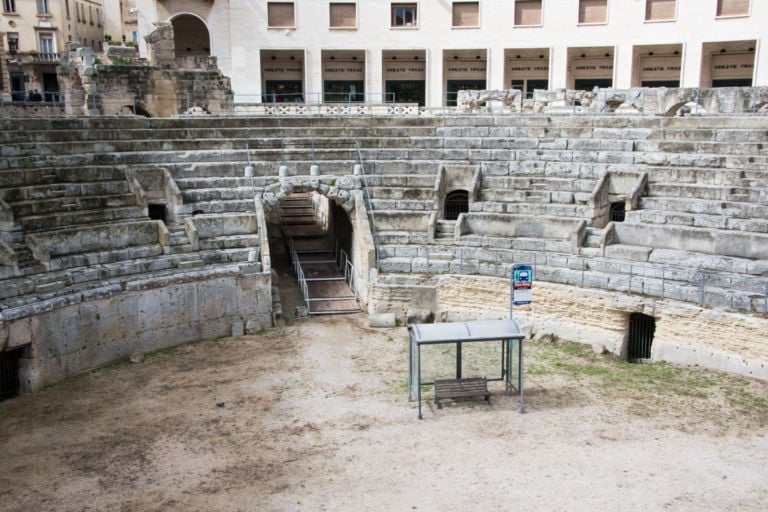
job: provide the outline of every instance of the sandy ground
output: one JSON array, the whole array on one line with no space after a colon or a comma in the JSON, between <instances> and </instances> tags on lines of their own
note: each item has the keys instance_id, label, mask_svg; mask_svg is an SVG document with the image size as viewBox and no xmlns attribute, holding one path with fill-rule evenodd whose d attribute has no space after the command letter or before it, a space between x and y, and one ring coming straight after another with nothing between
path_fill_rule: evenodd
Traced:
<instances>
[{"instance_id":1,"label":"sandy ground","mask_svg":"<svg viewBox=\"0 0 768 512\"><path fill-rule=\"evenodd\" d=\"M422 421L418 420L415 404L407 402L407 334L404 328L370 329L365 314L289 320L289 325L252 336L195 343L150 355L142 364L122 363L94 371L41 391L0 403L0 510L27 511L294 511L466 511L487 510L598 511L663 510L686 511L768 511L768 410L727 405L715 385L704 397L655 396L607 391L583 375L554 371L563 364L556 347L529 345L531 373L526 376L526 414L518 413L518 397L506 397L496 382L490 406L481 401L450 402L441 410L427 400ZM768 384L752 382L747 384L760 406L768 402Z\"/></svg>"}]
</instances>

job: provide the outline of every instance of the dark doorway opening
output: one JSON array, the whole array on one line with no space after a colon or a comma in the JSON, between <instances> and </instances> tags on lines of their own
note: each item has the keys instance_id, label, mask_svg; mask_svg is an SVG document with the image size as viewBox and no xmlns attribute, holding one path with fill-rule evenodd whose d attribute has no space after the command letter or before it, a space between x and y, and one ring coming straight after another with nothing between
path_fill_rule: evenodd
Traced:
<instances>
[{"instance_id":1,"label":"dark doorway opening","mask_svg":"<svg viewBox=\"0 0 768 512\"><path fill-rule=\"evenodd\" d=\"M339 102L343 103L354 102L362 102L365 100L364 85L364 81L354 80L326 80L324 83L324 94L323 101L326 103L332 103Z\"/></svg>"},{"instance_id":2,"label":"dark doorway opening","mask_svg":"<svg viewBox=\"0 0 768 512\"><path fill-rule=\"evenodd\" d=\"M4 400L18 395L19 389L19 379L18 374L21 349L5 351L0 352L0 400Z\"/></svg>"},{"instance_id":3,"label":"dark doorway opening","mask_svg":"<svg viewBox=\"0 0 768 512\"><path fill-rule=\"evenodd\" d=\"M468 212L468 192L464 190L456 190L448 193L445 200L444 211L444 220L457 220L460 214Z\"/></svg>"},{"instance_id":4,"label":"dark doorway opening","mask_svg":"<svg viewBox=\"0 0 768 512\"><path fill-rule=\"evenodd\" d=\"M334 244L337 249L342 250L351 258L352 256L352 251L354 231L348 213L340 206L333 201L329 201L329 205L331 226L331 235L334 240Z\"/></svg>"},{"instance_id":5,"label":"dark doorway opening","mask_svg":"<svg viewBox=\"0 0 768 512\"><path fill-rule=\"evenodd\" d=\"M712 87L752 87L752 78L731 78L729 79L716 79L712 80Z\"/></svg>"},{"instance_id":6,"label":"dark doorway opening","mask_svg":"<svg viewBox=\"0 0 768 512\"><path fill-rule=\"evenodd\" d=\"M425 106L425 82L422 80L387 80L386 85L387 101L399 103L416 103L420 106Z\"/></svg>"},{"instance_id":7,"label":"dark doorway opening","mask_svg":"<svg viewBox=\"0 0 768 512\"><path fill-rule=\"evenodd\" d=\"M617 202L611 203L610 208L610 221L615 222L624 222L626 214L625 204L622 200L622 202Z\"/></svg>"},{"instance_id":8,"label":"dark doorway opening","mask_svg":"<svg viewBox=\"0 0 768 512\"><path fill-rule=\"evenodd\" d=\"M263 97L263 103L303 103L302 80L266 80L266 93Z\"/></svg>"},{"instance_id":9,"label":"dark doorway opening","mask_svg":"<svg viewBox=\"0 0 768 512\"><path fill-rule=\"evenodd\" d=\"M641 87L658 88L664 87L669 88L678 88L680 83L679 80L646 80L641 82Z\"/></svg>"},{"instance_id":10,"label":"dark doorway opening","mask_svg":"<svg viewBox=\"0 0 768 512\"><path fill-rule=\"evenodd\" d=\"M524 99L531 99L535 90L548 90L548 80L522 79L515 79L511 81L511 88L522 91Z\"/></svg>"},{"instance_id":11,"label":"dark doorway opening","mask_svg":"<svg viewBox=\"0 0 768 512\"><path fill-rule=\"evenodd\" d=\"M44 101L58 103L60 100L59 91L60 93L58 78L56 73L43 73L42 76L43 87Z\"/></svg>"},{"instance_id":12,"label":"dark doorway opening","mask_svg":"<svg viewBox=\"0 0 768 512\"><path fill-rule=\"evenodd\" d=\"M165 224L166 220L166 210L165 205L161 204L149 204L148 207L148 214L151 220L162 220Z\"/></svg>"},{"instance_id":13,"label":"dark doorway opening","mask_svg":"<svg viewBox=\"0 0 768 512\"><path fill-rule=\"evenodd\" d=\"M655 331L655 318L641 313L632 313L630 316L629 326L628 347L627 359L631 362L642 362L650 360L651 356L651 349Z\"/></svg>"},{"instance_id":14,"label":"dark doorway opening","mask_svg":"<svg viewBox=\"0 0 768 512\"><path fill-rule=\"evenodd\" d=\"M602 88L612 88L612 79L608 78L604 79L594 78L588 78L584 79L575 79L574 89L584 91L592 91L595 87Z\"/></svg>"},{"instance_id":15,"label":"dark doorway opening","mask_svg":"<svg viewBox=\"0 0 768 512\"><path fill-rule=\"evenodd\" d=\"M457 102L458 92L462 90L486 90L486 80L447 80L447 85L446 92L447 96L446 101L446 106L456 106Z\"/></svg>"}]
</instances>

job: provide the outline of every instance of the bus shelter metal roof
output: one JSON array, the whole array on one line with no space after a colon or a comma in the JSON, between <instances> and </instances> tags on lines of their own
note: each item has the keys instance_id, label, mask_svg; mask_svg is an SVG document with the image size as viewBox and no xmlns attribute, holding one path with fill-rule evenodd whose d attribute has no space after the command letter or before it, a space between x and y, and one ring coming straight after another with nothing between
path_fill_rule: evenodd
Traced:
<instances>
[{"instance_id":1,"label":"bus shelter metal roof","mask_svg":"<svg viewBox=\"0 0 768 512\"><path fill-rule=\"evenodd\" d=\"M523 389L523 340L524 336L515 320L484 320L464 322L425 324L416 324L409 326L409 401L418 400L419 419L422 419L421 387L433 383L421 381L421 345L455 343L457 347L457 379L461 379L461 344L468 342L502 341L502 373L500 378L491 380L505 380L507 395L515 388L520 394L520 413L524 412ZM513 352L516 352L517 368L512 367ZM516 373L517 387L513 382Z\"/></svg>"}]
</instances>

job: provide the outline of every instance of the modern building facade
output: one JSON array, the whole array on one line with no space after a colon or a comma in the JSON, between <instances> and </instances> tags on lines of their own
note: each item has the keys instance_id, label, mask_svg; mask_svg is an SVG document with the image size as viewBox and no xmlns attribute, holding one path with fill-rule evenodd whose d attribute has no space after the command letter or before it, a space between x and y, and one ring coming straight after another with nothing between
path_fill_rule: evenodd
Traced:
<instances>
[{"instance_id":1,"label":"modern building facade","mask_svg":"<svg viewBox=\"0 0 768 512\"><path fill-rule=\"evenodd\" d=\"M4 98L16 101L26 100L39 101L58 101L59 87L56 71L62 53L66 51L66 42L77 41L98 51L103 50L104 38L104 9L101 0L2 0L2 12L0 18L0 92Z\"/></svg>"},{"instance_id":2,"label":"modern building facade","mask_svg":"<svg viewBox=\"0 0 768 512\"><path fill-rule=\"evenodd\" d=\"M174 25L177 56L213 54L223 72L230 77L239 101L325 101L414 102L428 106L451 105L460 89L521 89L529 97L534 89L614 87L708 87L768 85L768 55L762 49L768 17L768 3L755 0L561 0L397 1L363 0L322 1L214 0L136 0L140 52L148 53L142 36L152 31L157 21L170 21Z\"/></svg>"}]
</instances>

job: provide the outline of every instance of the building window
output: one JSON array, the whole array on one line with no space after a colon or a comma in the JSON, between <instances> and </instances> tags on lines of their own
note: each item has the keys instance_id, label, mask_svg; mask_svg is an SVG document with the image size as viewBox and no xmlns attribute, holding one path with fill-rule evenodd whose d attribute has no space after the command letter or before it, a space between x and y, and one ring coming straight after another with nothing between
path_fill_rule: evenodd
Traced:
<instances>
[{"instance_id":1,"label":"building window","mask_svg":"<svg viewBox=\"0 0 768 512\"><path fill-rule=\"evenodd\" d=\"M453 2L452 9L452 27L479 27L479 2Z\"/></svg>"},{"instance_id":2,"label":"building window","mask_svg":"<svg viewBox=\"0 0 768 512\"><path fill-rule=\"evenodd\" d=\"M646 0L646 14L645 21L667 21L675 19L676 0Z\"/></svg>"},{"instance_id":3,"label":"building window","mask_svg":"<svg viewBox=\"0 0 768 512\"><path fill-rule=\"evenodd\" d=\"M37 4L38 12L39 15L46 15L50 14L49 9L48 0L37 0Z\"/></svg>"},{"instance_id":4,"label":"building window","mask_svg":"<svg viewBox=\"0 0 768 512\"><path fill-rule=\"evenodd\" d=\"M352 3L330 3L330 28L356 28L356 4Z\"/></svg>"},{"instance_id":5,"label":"building window","mask_svg":"<svg viewBox=\"0 0 768 512\"><path fill-rule=\"evenodd\" d=\"M578 24L590 24L607 23L607 6L608 0L580 0L579 5L579 13Z\"/></svg>"},{"instance_id":6,"label":"building window","mask_svg":"<svg viewBox=\"0 0 768 512\"><path fill-rule=\"evenodd\" d=\"M93 19L93 15L92 6L89 6L89 23L90 25L94 25Z\"/></svg>"},{"instance_id":7,"label":"building window","mask_svg":"<svg viewBox=\"0 0 768 512\"><path fill-rule=\"evenodd\" d=\"M19 49L19 34L14 32L9 32L6 34L8 45L8 52L11 54L15 54Z\"/></svg>"},{"instance_id":8,"label":"building window","mask_svg":"<svg viewBox=\"0 0 768 512\"><path fill-rule=\"evenodd\" d=\"M749 15L750 4L750 0L718 0L717 5L717 17L738 16L744 16Z\"/></svg>"},{"instance_id":9,"label":"building window","mask_svg":"<svg viewBox=\"0 0 768 512\"><path fill-rule=\"evenodd\" d=\"M17 12L16 11L16 4L15 0L4 0L3 3L4 12L9 13Z\"/></svg>"},{"instance_id":10,"label":"building window","mask_svg":"<svg viewBox=\"0 0 768 512\"><path fill-rule=\"evenodd\" d=\"M295 22L294 3L278 2L268 2L268 26L271 28L295 28Z\"/></svg>"},{"instance_id":11,"label":"building window","mask_svg":"<svg viewBox=\"0 0 768 512\"><path fill-rule=\"evenodd\" d=\"M416 4L391 4L391 27L406 27L417 26L417 8Z\"/></svg>"},{"instance_id":12,"label":"building window","mask_svg":"<svg viewBox=\"0 0 768 512\"><path fill-rule=\"evenodd\" d=\"M542 0L515 0L515 13L514 26L536 26L542 24Z\"/></svg>"},{"instance_id":13,"label":"building window","mask_svg":"<svg viewBox=\"0 0 768 512\"><path fill-rule=\"evenodd\" d=\"M44 60L48 56L50 56L55 53L54 46L53 34L51 33L44 32L38 34L39 47L39 51L43 56Z\"/></svg>"}]
</instances>

